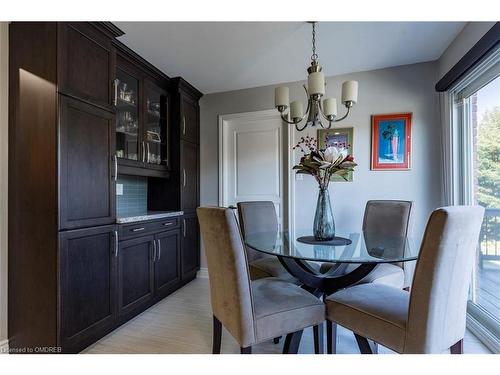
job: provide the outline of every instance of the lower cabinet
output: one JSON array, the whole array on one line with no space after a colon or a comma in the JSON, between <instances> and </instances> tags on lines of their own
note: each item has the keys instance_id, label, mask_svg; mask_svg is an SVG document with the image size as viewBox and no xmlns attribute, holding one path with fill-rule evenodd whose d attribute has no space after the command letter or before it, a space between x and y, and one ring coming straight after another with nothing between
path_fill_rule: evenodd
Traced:
<instances>
[{"instance_id":1,"label":"lower cabinet","mask_svg":"<svg viewBox=\"0 0 500 375\"><path fill-rule=\"evenodd\" d=\"M59 233L59 327L58 343L64 353L77 353L123 323L135 316L174 291L182 285L181 264L181 233L179 228L119 241L119 226L112 225L99 227L67 231Z\"/></svg>"},{"instance_id":2,"label":"lower cabinet","mask_svg":"<svg viewBox=\"0 0 500 375\"><path fill-rule=\"evenodd\" d=\"M116 244L115 226L104 226L104 227L76 230L60 233L59 238L59 284L59 332L58 345L62 347L64 352L78 352L112 330L116 321L117 280L116 275Z\"/></svg>"},{"instance_id":3,"label":"lower cabinet","mask_svg":"<svg viewBox=\"0 0 500 375\"><path fill-rule=\"evenodd\" d=\"M156 235L157 247L157 252L154 265L155 285L155 293L157 297L162 298L172 292L179 284L181 280L180 249L180 233L178 230L161 233Z\"/></svg>"},{"instance_id":4,"label":"lower cabinet","mask_svg":"<svg viewBox=\"0 0 500 375\"><path fill-rule=\"evenodd\" d=\"M154 236L146 236L123 241L119 243L118 267L118 301L120 321L136 314L138 310L142 310L150 304L154 296L153 261L153 246Z\"/></svg>"},{"instance_id":5,"label":"lower cabinet","mask_svg":"<svg viewBox=\"0 0 500 375\"><path fill-rule=\"evenodd\" d=\"M194 214L184 215L182 225L182 253L181 257L182 261L182 280L194 278L199 268L200 261L199 242L199 228L197 216L194 212Z\"/></svg>"}]
</instances>

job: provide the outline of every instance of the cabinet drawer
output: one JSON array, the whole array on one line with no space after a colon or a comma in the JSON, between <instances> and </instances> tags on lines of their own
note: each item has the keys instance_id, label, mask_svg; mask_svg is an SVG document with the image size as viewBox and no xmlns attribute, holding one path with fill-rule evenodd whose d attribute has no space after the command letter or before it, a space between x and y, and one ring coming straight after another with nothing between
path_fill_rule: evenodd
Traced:
<instances>
[{"instance_id":1,"label":"cabinet drawer","mask_svg":"<svg viewBox=\"0 0 500 375\"><path fill-rule=\"evenodd\" d=\"M158 225L154 222L140 222L132 224L124 225L121 228L121 236L120 240L135 237L141 236L147 233L150 233L158 229Z\"/></svg>"},{"instance_id":2,"label":"cabinet drawer","mask_svg":"<svg viewBox=\"0 0 500 375\"><path fill-rule=\"evenodd\" d=\"M121 226L121 233L120 240L122 240L141 236L145 234L149 234L162 231L178 228L180 226L180 222L178 217L172 217L168 218L152 221L140 222L124 225Z\"/></svg>"},{"instance_id":3,"label":"cabinet drawer","mask_svg":"<svg viewBox=\"0 0 500 375\"><path fill-rule=\"evenodd\" d=\"M172 229L177 228L180 226L180 222L178 217L173 217L169 218L168 218L160 220L156 222L155 221L156 227L154 227L158 230L168 230Z\"/></svg>"}]
</instances>

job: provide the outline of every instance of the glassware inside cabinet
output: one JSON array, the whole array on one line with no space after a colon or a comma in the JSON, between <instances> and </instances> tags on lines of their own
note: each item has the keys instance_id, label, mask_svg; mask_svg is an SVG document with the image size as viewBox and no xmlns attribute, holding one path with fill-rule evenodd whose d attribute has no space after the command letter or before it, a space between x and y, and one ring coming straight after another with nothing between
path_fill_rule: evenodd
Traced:
<instances>
[{"instance_id":1,"label":"glassware inside cabinet","mask_svg":"<svg viewBox=\"0 0 500 375\"><path fill-rule=\"evenodd\" d=\"M139 123L138 90L139 84L136 78L119 69L117 71L117 87L116 110L116 155L121 158L133 160L139 160Z\"/></svg>"},{"instance_id":2,"label":"glassware inside cabinet","mask_svg":"<svg viewBox=\"0 0 500 375\"><path fill-rule=\"evenodd\" d=\"M146 156L147 154L146 161L151 164L167 164L167 117L167 108L166 110L167 101L166 94L160 89L151 84L146 86L145 130Z\"/></svg>"}]
</instances>

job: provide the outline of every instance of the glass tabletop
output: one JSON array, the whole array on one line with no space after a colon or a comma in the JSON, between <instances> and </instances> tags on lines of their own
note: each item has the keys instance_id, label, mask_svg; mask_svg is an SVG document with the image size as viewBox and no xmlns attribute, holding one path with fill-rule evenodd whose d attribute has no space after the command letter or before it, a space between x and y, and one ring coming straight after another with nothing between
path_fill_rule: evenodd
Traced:
<instances>
[{"instance_id":1,"label":"glass tabletop","mask_svg":"<svg viewBox=\"0 0 500 375\"><path fill-rule=\"evenodd\" d=\"M367 232L337 233L337 237L348 238L352 243L345 245L313 244L309 244L298 241L297 238L312 234L305 231L285 231L283 232L264 232L248 234L245 239L245 244L255 250L272 255L311 261L342 263L358 263L356 264L403 262L416 260L418 255L418 249L410 237L390 236Z\"/></svg>"}]
</instances>

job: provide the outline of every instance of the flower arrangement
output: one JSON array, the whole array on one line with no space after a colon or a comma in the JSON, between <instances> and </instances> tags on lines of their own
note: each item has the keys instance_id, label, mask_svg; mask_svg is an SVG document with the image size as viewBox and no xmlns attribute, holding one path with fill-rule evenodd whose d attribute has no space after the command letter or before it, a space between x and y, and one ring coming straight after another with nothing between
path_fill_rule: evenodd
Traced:
<instances>
[{"instance_id":1,"label":"flower arrangement","mask_svg":"<svg viewBox=\"0 0 500 375\"><path fill-rule=\"evenodd\" d=\"M347 180L347 175L349 171L353 171L357 165L354 161L353 155L348 154L348 149L330 146L323 150L318 149L316 139L308 136L301 138L297 145L294 146L293 149L299 149L303 154L298 164L293 167L297 174L305 174L313 176L319 184L320 189L324 190L327 189L332 175L338 175Z\"/></svg>"}]
</instances>

